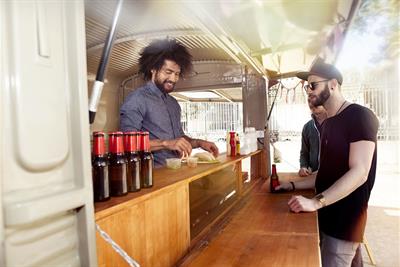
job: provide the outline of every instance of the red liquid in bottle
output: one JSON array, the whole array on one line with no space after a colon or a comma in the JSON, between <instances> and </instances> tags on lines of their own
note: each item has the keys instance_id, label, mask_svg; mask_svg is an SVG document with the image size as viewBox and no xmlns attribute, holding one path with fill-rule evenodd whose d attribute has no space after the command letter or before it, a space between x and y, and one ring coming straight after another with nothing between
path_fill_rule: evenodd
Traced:
<instances>
[{"instance_id":1,"label":"red liquid in bottle","mask_svg":"<svg viewBox=\"0 0 400 267\"><path fill-rule=\"evenodd\" d=\"M273 193L277 192L275 188L280 185L279 180L276 169L276 165L274 164L272 164L272 173L270 179L270 189L271 193Z\"/></svg>"},{"instance_id":2,"label":"red liquid in bottle","mask_svg":"<svg viewBox=\"0 0 400 267\"><path fill-rule=\"evenodd\" d=\"M141 143L140 141L141 149L141 180L141 184L142 188L148 188L153 186L153 156L151 152L150 153L149 133L147 132L143 132L140 134L141 138Z\"/></svg>"},{"instance_id":3,"label":"red liquid in bottle","mask_svg":"<svg viewBox=\"0 0 400 267\"><path fill-rule=\"evenodd\" d=\"M110 198L110 194L108 174L108 165L107 156L105 152L104 136L104 132L93 132L93 151L92 166L93 194L95 202L104 201L108 200Z\"/></svg>"},{"instance_id":4,"label":"red liquid in bottle","mask_svg":"<svg viewBox=\"0 0 400 267\"><path fill-rule=\"evenodd\" d=\"M236 156L236 141L235 136L236 136L235 132L230 132L230 156Z\"/></svg>"},{"instance_id":5,"label":"red liquid in bottle","mask_svg":"<svg viewBox=\"0 0 400 267\"><path fill-rule=\"evenodd\" d=\"M127 184L126 167L127 163L126 158L124 154L123 141L123 132L113 132L109 134L109 172L110 186L111 196L119 196L126 195L128 191L127 190Z\"/></svg>"},{"instance_id":6,"label":"red liquid in bottle","mask_svg":"<svg viewBox=\"0 0 400 267\"><path fill-rule=\"evenodd\" d=\"M140 174L141 162L140 157L138 153L137 140L138 132L128 132L124 133L124 137L125 155L127 159L127 187L129 192L134 192L139 191L141 187Z\"/></svg>"}]
</instances>

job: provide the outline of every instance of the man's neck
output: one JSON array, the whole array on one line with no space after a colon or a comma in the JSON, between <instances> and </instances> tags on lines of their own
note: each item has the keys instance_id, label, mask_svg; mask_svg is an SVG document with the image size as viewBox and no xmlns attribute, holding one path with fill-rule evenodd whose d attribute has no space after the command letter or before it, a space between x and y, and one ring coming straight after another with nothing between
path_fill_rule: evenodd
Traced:
<instances>
[{"instance_id":1,"label":"man's neck","mask_svg":"<svg viewBox=\"0 0 400 267\"><path fill-rule=\"evenodd\" d=\"M344 104L346 100L341 96L338 96L336 97L332 95L331 96L323 105L327 112L327 117L329 118L334 116L338 114L339 109L342 109Z\"/></svg>"}]
</instances>

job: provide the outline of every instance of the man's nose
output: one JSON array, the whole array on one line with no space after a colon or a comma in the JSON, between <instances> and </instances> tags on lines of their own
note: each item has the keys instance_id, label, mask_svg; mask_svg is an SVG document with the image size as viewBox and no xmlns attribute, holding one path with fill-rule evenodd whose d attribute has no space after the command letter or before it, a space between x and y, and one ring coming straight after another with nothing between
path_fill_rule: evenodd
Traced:
<instances>
[{"instance_id":1,"label":"man's nose","mask_svg":"<svg viewBox=\"0 0 400 267\"><path fill-rule=\"evenodd\" d=\"M172 72L169 76L169 80L172 82L176 83L179 79L179 74L173 73Z\"/></svg>"}]
</instances>

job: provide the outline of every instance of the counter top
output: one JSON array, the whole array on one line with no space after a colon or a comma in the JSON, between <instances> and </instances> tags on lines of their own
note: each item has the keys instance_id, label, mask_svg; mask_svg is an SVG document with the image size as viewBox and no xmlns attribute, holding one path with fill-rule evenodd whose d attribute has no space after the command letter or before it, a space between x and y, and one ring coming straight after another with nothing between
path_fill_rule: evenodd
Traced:
<instances>
[{"instance_id":1,"label":"counter top","mask_svg":"<svg viewBox=\"0 0 400 267\"><path fill-rule=\"evenodd\" d=\"M248 154L233 157L222 155L218 157L219 163L202 164L198 164L196 168L189 168L186 164L182 164L182 167L178 169L158 168L153 170L153 187L146 189L142 189L138 192L130 193L124 196L118 197L112 197L109 201L95 203L95 216L96 220L102 218L119 210L125 209L124 207L134 204L135 202L142 201L171 189L183 183L187 183L224 168L246 158L257 154L261 152L261 150L256 151Z\"/></svg>"},{"instance_id":2,"label":"counter top","mask_svg":"<svg viewBox=\"0 0 400 267\"><path fill-rule=\"evenodd\" d=\"M200 241L209 245L198 250L194 249L180 266L189 266L193 267L200 266L320 266L318 226L316 212L295 214L289 210L287 203L293 192L279 193L275 194L269 193L268 181L261 180L243 200L239 208L231 216L222 230L208 240ZM280 180L299 180L297 174L279 173ZM313 190L303 190L295 193L310 197L314 195Z\"/></svg>"}]
</instances>

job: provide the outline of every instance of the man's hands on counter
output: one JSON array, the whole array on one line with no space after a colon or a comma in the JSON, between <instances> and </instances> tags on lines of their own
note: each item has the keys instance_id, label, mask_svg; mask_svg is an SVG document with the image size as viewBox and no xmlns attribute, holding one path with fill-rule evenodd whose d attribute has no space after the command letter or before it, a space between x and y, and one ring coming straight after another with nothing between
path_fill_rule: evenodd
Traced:
<instances>
[{"instance_id":1,"label":"man's hands on counter","mask_svg":"<svg viewBox=\"0 0 400 267\"><path fill-rule=\"evenodd\" d=\"M274 189L278 190L291 191L293 191L293 185L292 187L291 183L282 183Z\"/></svg>"},{"instance_id":2,"label":"man's hands on counter","mask_svg":"<svg viewBox=\"0 0 400 267\"><path fill-rule=\"evenodd\" d=\"M217 146L212 142L207 141L203 140L197 140L199 147L200 147L205 150L211 153L216 157L219 155L219 151Z\"/></svg>"},{"instance_id":3,"label":"man's hands on counter","mask_svg":"<svg viewBox=\"0 0 400 267\"><path fill-rule=\"evenodd\" d=\"M218 147L212 142L207 141L199 139L192 139L186 136L183 136L178 138L170 140L150 140L151 150L154 151L162 149L174 150L179 152L181 156L184 155L190 155L192 151L192 148L196 148L199 147L211 153L216 157L219 155Z\"/></svg>"},{"instance_id":4,"label":"man's hands on counter","mask_svg":"<svg viewBox=\"0 0 400 267\"><path fill-rule=\"evenodd\" d=\"M301 167L299 171L298 172L298 173L300 177L304 177L312 174L312 170L310 167L306 168L306 167Z\"/></svg>"},{"instance_id":5,"label":"man's hands on counter","mask_svg":"<svg viewBox=\"0 0 400 267\"><path fill-rule=\"evenodd\" d=\"M302 196L298 195L296 195L291 197L288 203L289 207L291 211L296 213L303 212L312 212L317 210L322 207L320 202L313 198L313 199L306 198Z\"/></svg>"},{"instance_id":6,"label":"man's hands on counter","mask_svg":"<svg viewBox=\"0 0 400 267\"><path fill-rule=\"evenodd\" d=\"M192 145L183 137L179 137L181 138L178 138L170 140L165 140L162 142L164 147L170 150L174 150L179 152L181 156L184 155L190 155L192 151Z\"/></svg>"}]
</instances>

